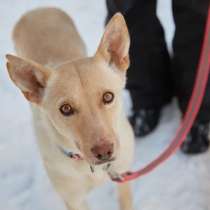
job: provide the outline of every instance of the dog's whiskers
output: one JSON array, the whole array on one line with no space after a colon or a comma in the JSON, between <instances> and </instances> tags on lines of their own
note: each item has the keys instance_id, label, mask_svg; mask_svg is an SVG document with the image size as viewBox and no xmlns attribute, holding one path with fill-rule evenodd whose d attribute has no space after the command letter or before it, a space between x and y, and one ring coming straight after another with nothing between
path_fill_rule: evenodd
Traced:
<instances>
[{"instance_id":1,"label":"dog's whiskers","mask_svg":"<svg viewBox=\"0 0 210 210\"><path fill-rule=\"evenodd\" d=\"M111 165L111 163L106 164L103 168L103 170L108 171Z\"/></svg>"},{"instance_id":2,"label":"dog's whiskers","mask_svg":"<svg viewBox=\"0 0 210 210\"><path fill-rule=\"evenodd\" d=\"M94 167L94 166L90 165L90 169L93 174L95 170Z\"/></svg>"}]
</instances>

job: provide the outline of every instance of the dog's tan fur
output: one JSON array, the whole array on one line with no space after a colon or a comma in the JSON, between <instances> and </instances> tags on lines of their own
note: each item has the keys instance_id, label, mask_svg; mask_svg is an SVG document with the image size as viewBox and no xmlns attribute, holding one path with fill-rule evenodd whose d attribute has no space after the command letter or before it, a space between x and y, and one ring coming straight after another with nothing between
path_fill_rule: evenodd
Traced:
<instances>
[{"instance_id":1,"label":"dog's tan fur","mask_svg":"<svg viewBox=\"0 0 210 210\"><path fill-rule=\"evenodd\" d=\"M88 191L109 179L107 172L103 170L101 165L96 165L94 173L91 173L89 166L95 164L95 158L91 152L91 147L97 144L101 144L100 141L114 145L113 157L115 158L111 165L111 170L120 173L128 170L133 157L133 134L122 107L121 93L125 85L126 71L129 65L129 59L128 55L129 45L129 36L125 22L122 15L118 14L114 16L107 26L104 34L96 54L92 57L87 57L84 44L77 31L70 17L60 10L53 8L40 8L32 11L24 15L17 24L14 30L14 38L16 51L19 57L11 55L7 55L8 62L7 66L10 77L31 104L32 108L35 128L42 157L49 176L56 190L63 198L68 209L77 210L88 209L85 201L85 197ZM119 197L121 209L126 210L131 210L132 206L130 190L128 184L119 186ZM62 115L58 108L64 103L68 103L76 109L76 113L68 117ZM73 160L63 154L58 146L70 149L84 157L84 160ZM102 98L104 92L111 91L115 96L114 101L110 104L104 104Z\"/></svg>"}]
</instances>

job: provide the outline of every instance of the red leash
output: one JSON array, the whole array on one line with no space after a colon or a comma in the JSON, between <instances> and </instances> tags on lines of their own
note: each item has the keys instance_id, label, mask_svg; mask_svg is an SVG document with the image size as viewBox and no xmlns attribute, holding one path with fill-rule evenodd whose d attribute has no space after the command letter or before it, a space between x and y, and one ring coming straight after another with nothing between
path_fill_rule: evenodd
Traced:
<instances>
[{"instance_id":1,"label":"red leash","mask_svg":"<svg viewBox=\"0 0 210 210\"><path fill-rule=\"evenodd\" d=\"M119 183L122 183L133 180L149 173L155 169L164 162L176 152L180 147L184 141L194 122L198 113L204 97L210 70L210 8L209 6L207 20L204 39L202 48L201 55L198 67L195 83L190 101L189 102L187 110L173 140L166 150L156 159L143 168L137 171L133 172L129 172L119 175L123 178L113 178L112 180Z\"/></svg>"}]
</instances>

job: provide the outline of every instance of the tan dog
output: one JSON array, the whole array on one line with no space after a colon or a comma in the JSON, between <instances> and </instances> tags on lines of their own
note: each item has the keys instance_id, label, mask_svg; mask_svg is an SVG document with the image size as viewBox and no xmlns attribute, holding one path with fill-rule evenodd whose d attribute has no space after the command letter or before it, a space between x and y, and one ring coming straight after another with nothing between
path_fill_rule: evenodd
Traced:
<instances>
[{"instance_id":1,"label":"tan dog","mask_svg":"<svg viewBox=\"0 0 210 210\"><path fill-rule=\"evenodd\" d=\"M125 85L126 77L126 71L129 65L129 58L128 54L130 41L126 24L122 15L116 14L108 24L96 54L92 57L87 57L84 44L79 35L70 17L60 10L53 8L42 8L30 12L23 16L17 24L14 30L14 38L16 50L19 56L7 55L8 62L7 66L11 79L22 92L26 98L31 103L38 142L47 172L55 188L65 201L67 208L73 210L82 210L87 209L85 197L89 190L109 179L108 173L111 176L128 170L133 157L133 134L122 107L121 93ZM120 209L132 210L131 196L128 184L123 184L119 186ZM77 157L79 153L83 160L76 160L70 157Z\"/></svg>"}]
</instances>

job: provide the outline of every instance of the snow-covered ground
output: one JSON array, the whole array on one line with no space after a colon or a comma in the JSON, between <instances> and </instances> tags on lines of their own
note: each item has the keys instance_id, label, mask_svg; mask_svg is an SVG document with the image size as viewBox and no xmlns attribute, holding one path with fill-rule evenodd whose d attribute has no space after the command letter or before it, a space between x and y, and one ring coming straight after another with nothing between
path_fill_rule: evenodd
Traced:
<instances>
[{"instance_id":1,"label":"snow-covered ground","mask_svg":"<svg viewBox=\"0 0 210 210\"><path fill-rule=\"evenodd\" d=\"M104 18L106 14L104 0L76 0L56 0L0 0L0 210L64 210L65 208L60 198L53 190L44 170L35 141L31 124L31 117L29 106L20 93L10 81L6 72L4 54L13 52L13 47L10 35L13 26L16 20L27 10L40 6L58 6L68 12L74 19L88 47L89 54L93 53L102 34ZM142 210L210 210L210 153L194 157L188 157L179 152L177 154L151 174L133 183L135 209ZM178 125L180 115L174 104L165 108L161 122L155 132L146 138L137 140L135 169L143 165L158 155L160 151L168 145L171 138L174 134ZM116 194L114 190L114 186L111 182L91 193L88 199L93 210L98 210L117 209ZM166 35L169 45L173 34L173 25L170 10L170 0L160 0L158 13L161 18L166 29ZM127 96L125 93L125 101L127 102Z\"/></svg>"}]
</instances>

